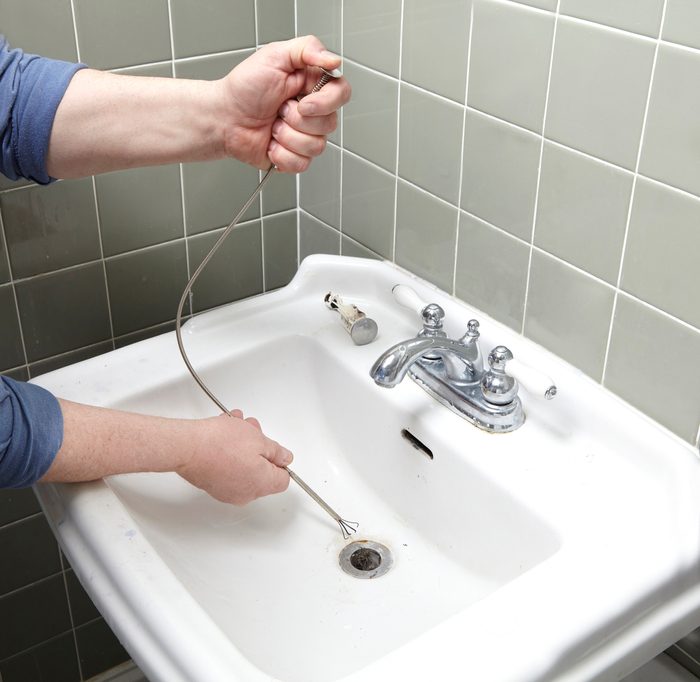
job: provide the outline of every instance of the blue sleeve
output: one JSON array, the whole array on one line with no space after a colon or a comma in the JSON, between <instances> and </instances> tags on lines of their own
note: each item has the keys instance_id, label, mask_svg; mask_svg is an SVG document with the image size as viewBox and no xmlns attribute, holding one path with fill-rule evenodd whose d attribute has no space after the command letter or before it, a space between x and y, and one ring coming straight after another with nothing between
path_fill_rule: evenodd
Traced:
<instances>
[{"instance_id":1,"label":"blue sleeve","mask_svg":"<svg viewBox=\"0 0 700 682\"><path fill-rule=\"evenodd\" d=\"M46 171L45 162L54 117L59 104L74 74L86 65L49 59L26 53L18 49L10 49L4 37L0 35L0 173L13 180L23 177L40 184L47 184L53 180Z\"/></svg>"},{"instance_id":2,"label":"blue sleeve","mask_svg":"<svg viewBox=\"0 0 700 682\"><path fill-rule=\"evenodd\" d=\"M54 459L62 443L63 437L63 418L59 403L51 393L36 385L17 382L9 378L0 376L0 488L19 488L31 486L46 473Z\"/></svg>"}]
</instances>

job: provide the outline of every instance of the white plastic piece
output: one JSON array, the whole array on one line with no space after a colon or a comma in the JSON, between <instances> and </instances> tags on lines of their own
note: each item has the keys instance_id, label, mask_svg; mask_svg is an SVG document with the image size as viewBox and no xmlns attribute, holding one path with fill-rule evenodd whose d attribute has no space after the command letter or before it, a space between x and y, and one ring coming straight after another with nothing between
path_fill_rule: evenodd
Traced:
<instances>
[{"instance_id":1,"label":"white plastic piece","mask_svg":"<svg viewBox=\"0 0 700 682\"><path fill-rule=\"evenodd\" d=\"M550 400L555 397L557 390L556 386L551 378L543 372L514 358L506 364L506 373L516 379L520 385L524 387L529 393L535 396Z\"/></svg>"},{"instance_id":2,"label":"white plastic piece","mask_svg":"<svg viewBox=\"0 0 700 682\"><path fill-rule=\"evenodd\" d=\"M410 286L398 284L394 286L392 290L394 296L399 304L414 311L420 315L428 303L420 298L416 292Z\"/></svg>"}]
</instances>

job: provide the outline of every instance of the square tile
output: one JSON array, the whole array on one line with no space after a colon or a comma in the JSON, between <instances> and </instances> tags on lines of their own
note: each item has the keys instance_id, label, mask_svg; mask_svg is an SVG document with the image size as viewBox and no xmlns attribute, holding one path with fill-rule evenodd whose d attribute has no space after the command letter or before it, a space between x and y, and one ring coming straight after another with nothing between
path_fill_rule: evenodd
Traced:
<instances>
[{"instance_id":1,"label":"square tile","mask_svg":"<svg viewBox=\"0 0 700 682\"><path fill-rule=\"evenodd\" d=\"M700 329L700 269L697 264L700 251L700 199L682 193L640 177L636 188L626 248L621 286L624 290L693 325Z\"/></svg>"},{"instance_id":2,"label":"square tile","mask_svg":"<svg viewBox=\"0 0 700 682\"><path fill-rule=\"evenodd\" d=\"M295 0L257 0L257 28L259 45L271 42L290 39L295 37Z\"/></svg>"},{"instance_id":3,"label":"square tile","mask_svg":"<svg viewBox=\"0 0 700 682\"><path fill-rule=\"evenodd\" d=\"M542 132L554 26L554 15L536 11L511 3L496 3L491 0L474 0L474 6L468 92L468 104L477 109L537 132Z\"/></svg>"},{"instance_id":4,"label":"square tile","mask_svg":"<svg viewBox=\"0 0 700 682\"><path fill-rule=\"evenodd\" d=\"M61 566L57 542L44 516L40 514L7 526L0 528L0 543L5 557L12 557L11 561L0 562L0 596L60 572Z\"/></svg>"},{"instance_id":5,"label":"square tile","mask_svg":"<svg viewBox=\"0 0 700 682\"><path fill-rule=\"evenodd\" d=\"M396 184L395 177L360 159L345 153L343 165L342 216L343 233L390 260L393 256L395 189Z\"/></svg>"},{"instance_id":6,"label":"square tile","mask_svg":"<svg viewBox=\"0 0 700 682\"><path fill-rule=\"evenodd\" d=\"M620 295L617 303L604 385L693 445L698 433L700 409L700 363L678 361L700 357L700 334L635 300L624 295ZM651 357L653 361L654 390L649 390L650 366ZM659 352L659 339L663 339L663 352ZM677 386L684 386L680 392Z\"/></svg>"},{"instance_id":7,"label":"square tile","mask_svg":"<svg viewBox=\"0 0 700 682\"><path fill-rule=\"evenodd\" d=\"M116 348L119 349L137 342L158 336L162 334L169 333L175 329L175 320L174 320L152 326L145 329L115 337L114 343ZM189 311L188 305L185 305L185 312Z\"/></svg>"},{"instance_id":8,"label":"square tile","mask_svg":"<svg viewBox=\"0 0 700 682\"><path fill-rule=\"evenodd\" d=\"M464 146L464 170L462 180L461 206L470 213L527 241L531 238L534 216L541 138L533 134L474 111L468 110L467 115Z\"/></svg>"},{"instance_id":9,"label":"square tile","mask_svg":"<svg viewBox=\"0 0 700 682\"><path fill-rule=\"evenodd\" d=\"M339 149L332 145L328 145L324 153L313 161L308 171L300 176L300 207L320 220L336 228L340 228L340 172L341 154Z\"/></svg>"},{"instance_id":10,"label":"square tile","mask_svg":"<svg viewBox=\"0 0 700 682\"><path fill-rule=\"evenodd\" d=\"M75 62L78 61L70 0L54 0L48 3L43 0L2 0L2 32L12 48L20 48L25 52L38 54L49 58Z\"/></svg>"},{"instance_id":11,"label":"square tile","mask_svg":"<svg viewBox=\"0 0 700 682\"><path fill-rule=\"evenodd\" d=\"M80 682L80 677L74 640L72 632L68 632L56 638L49 640L0 663L0 678L5 682L42 682L47 679L53 682Z\"/></svg>"},{"instance_id":12,"label":"square tile","mask_svg":"<svg viewBox=\"0 0 700 682\"><path fill-rule=\"evenodd\" d=\"M700 135L700 122L697 117L688 113L697 111L700 106L700 95L696 87L700 73L700 52L662 44L659 49L647 119L640 163L640 172L644 174L700 196L700 159L697 153L697 141Z\"/></svg>"},{"instance_id":13,"label":"square tile","mask_svg":"<svg viewBox=\"0 0 700 682\"><path fill-rule=\"evenodd\" d=\"M524 333L527 337L544 346L583 371L597 381L601 380L614 297L614 289L592 278L549 256L535 250L532 255L530 280L525 318Z\"/></svg>"},{"instance_id":14,"label":"square tile","mask_svg":"<svg viewBox=\"0 0 700 682\"><path fill-rule=\"evenodd\" d=\"M204 3L191 0L170 0L174 49L176 58L228 51L243 48L254 47L256 43L255 28L255 0L208 0Z\"/></svg>"},{"instance_id":15,"label":"square tile","mask_svg":"<svg viewBox=\"0 0 700 682\"><path fill-rule=\"evenodd\" d=\"M452 294L458 213L457 209L402 181L398 182L395 263L430 281L448 293Z\"/></svg>"},{"instance_id":16,"label":"square tile","mask_svg":"<svg viewBox=\"0 0 700 682\"><path fill-rule=\"evenodd\" d=\"M285 211L297 208L297 180L298 176L294 174L282 173L276 172L263 189L261 194L262 208L263 215L268 215Z\"/></svg>"},{"instance_id":17,"label":"square tile","mask_svg":"<svg viewBox=\"0 0 700 682\"><path fill-rule=\"evenodd\" d=\"M92 182L90 178L62 181L48 186L34 186L0 195L0 201L12 270L16 278L28 277L100 258L100 243Z\"/></svg>"},{"instance_id":18,"label":"square tile","mask_svg":"<svg viewBox=\"0 0 700 682\"><path fill-rule=\"evenodd\" d=\"M41 375L61 368L111 351L114 347L111 339L106 341L101 342L85 347L32 363L28 366L33 379Z\"/></svg>"},{"instance_id":19,"label":"square tile","mask_svg":"<svg viewBox=\"0 0 700 682\"><path fill-rule=\"evenodd\" d=\"M402 84L401 91L399 138L400 149L398 170L401 177L414 183L449 202L456 204L458 200L461 150L457 141L461 139L463 126L463 107L425 93Z\"/></svg>"},{"instance_id":20,"label":"square tile","mask_svg":"<svg viewBox=\"0 0 700 682\"><path fill-rule=\"evenodd\" d=\"M95 177L102 240L105 257L178 238L184 236L180 171L179 164L146 168L139 168L105 174Z\"/></svg>"},{"instance_id":21,"label":"square tile","mask_svg":"<svg viewBox=\"0 0 700 682\"><path fill-rule=\"evenodd\" d=\"M173 242L111 258L105 261L114 331L115 336L124 334L175 319L179 301L188 279L187 274L187 264L184 240Z\"/></svg>"},{"instance_id":22,"label":"square tile","mask_svg":"<svg viewBox=\"0 0 700 682\"><path fill-rule=\"evenodd\" d=\"M372 68L393 76L399 76L399 52L401 21L401 0L355 0L344 4L343 28L344 32L344 56Z\"/></svg>"},{"instance_id":23,"label":"square tile","mask_svg":"<svg viewBox=\"0 0 700 682\"><path fill-rule=\"evenodd\" d=\"M109 69L168 60L172 58L170 39L168 0L151 0L147 3L140 0L121 0L117 4L111 0L73 0L81 59L92 68Z\"/></svg>"},{"instance_id":24,"label":"square tile","mask_svg":"<svg viewBox=\"0 0 700 682\"><path fill-rule=\"evenodd\" d=\"M299 220L299 258L301 262L306 256L317 253L339 255L340 251L340 233L336 230L321 222L303 211L301 210Z\"/></svg>"},{"instance_id":25,"label":"square tile","mask_svg":"<svg viewBox=\"0 0 700 682\"><path fill-rule=\"evenodd\" d=\"M536 8L553 11L556 10L557 0L513 0L514 2L518 2L522 4L528 5Z\"/></svg>"},{"instance_id":26,"label":"square tile","mask_svg":"<svg viewBox=\"0 0 700 682\"><path fill-rule=\"evenodd\" d=\"M0 527L13 522L18 521L41 511L40 506L32 488L24 488L22 489L4 489L0 490Z\"/></svg>"},{"instance_id":27,"label":"square tile","mask_svg":"<svg viewBox=\"0 0 700 682\"><path fill-rule=\"evenodd\" d=\"M344 74L353 86L353 98L345 105L343 115L343 141L344 147L392 172L396 169L396 156L398 112L398 82L347 62L344 67Z\"/></svg>"},{"instance_id":28,"label":"square tile","mask_svg":"<svg viewBox=\"0 0 700 682\"><path fill-rule=\"evenodd\" d=\"M661 22L664 0L616 0L612 2L608 0L561 0L560 11L563 14L601 23L609 26L646 35L652 37L658 37Z\"/></svg>"},{"instance_id":29,"label":"square tile","mask_svg":"<svg viewBox=\"0 0 700 682\"><path fill-rule=\"evenodd\" d=\"M367 258L369 259L382 260L379 255L356 242L350 238L343 235L341 241L341 255L351 257Z\"/></svg>"},{"instance_id":30,"label":"square tile","mask_svg":"<svg viewBox=\"0 0 700 682\"><path fill-rule=\"evenodd\" d=\"M70 630L71 626L64 584L63 575L59 574L52 577L33 584L0 598L0 612L4 614L12 614L12 618L0 618L0 660L8 657Z\"/></svg>"},{"instance_id":31,"label":"square tile","mask_svg":"<svg viewBox=\"0 0 700 682\"><path fill-rule=\"evenodd\" d=\"M235 227L209 262L196 281L193 288L193 311L197 312L257 294L263 291L261 226L259 220ZM222 234L222 230L188 238L190 270L194 272Z\"/></svg>"},{"instance_id":32,"label":"square tile","mask_svg":"<svg viewBox=\"0 0 700 682\"><path fill-rule=\"evenodd\" d=\"M464 102L466 81L471 0L441 0L429 3L422 0L405 0L403 22L402 79L460 103Z\"/></svg>"},{"instance_id":33,"label":"square tile","mask_svg":"<svg viewBox=\"0 0 700 682\"><path fill-rule=\"evenodd\" d=\"M290 282L297 270L297 241L297 211L289 212L263 218L263 227L265 286L266 292L284 286Z\"/></svg>"},{"instance_id":34,"label":"square tile","mask_svg":"<svg viewBox=\"0 0 700 682\"><path fill-rule=\"evenodd\" d=\"M667 0L662 39L691 47L700 48L700 4L693 0Z\"/></svg>"},{"instance_id":35,"label":"square tile","mask_svg":"<svg viewBox=\"0 0 700 682\"><path fill-rule=\"evenodd\" d=\"M3 231L0 226L0 285L9 282L10 280L9 262L4 238Z\"/></svg>"},{"instance_id":36,"label":"square tile","mask_svg":"<svg viewBox=\"0 0 700 682\"><path fill-rule=\"evenodd\" d=\"M455 295L466 302L520 333L522 326L530 249L527 245L463 212L460 219L455 288ZM498 286L493 286L494 281L498 282Z\"/></svg>"},{"instance_id":37,"label":"square tile","mask_svg":"<svg viewBox=\"0 0 700 682\"><path fill-rule=\"evenodd\" d=\"M103 341L111 337L103 263L93 263L16 283L16 291L28 360L31 362Z\"/></svg>"},{"instance_id":38,"label":"square tile","mask_svg":"<svg viewBox=\"0 0 700 682\"><path fill-rule=\"evenodd\" d=\"M26 366L21 366L11 370L3 370L1 375L8 377L17 381L28 381L30 377Z\"/></svg>"},{"instance_id":39,"label":"square tile","mask_svg":"<svg viewBox=\"0 0 700 682\"><path fill-rule=\"evenodd\" d=\"M618 277L632 185L633 175L620 169L551 143L546 142L542 162L535 234L535 245L615 285Z\"/></svg>"},{"instance_id":40,"label":"square tile","mask_svg":"<svg viewBox=\"0 0 700 682\"><path fill-rule=\"evenodd\" d=\"M76 628L75 634L82 673L85 680L131 659L129 655L117 638L103 619L101 619Z\"/></svg>"},{"instance_id":41,"label":"square tile","mask_svg":"<svg viewBox=\"0 0 700 682\"><path fill-rule=\"evenodd\" d=\"M178 59L175 63L175 74L177 78L181 78L207 80L217 80L225 76L234 68L248 57L254 53L254 49L247 49L231 54L212 55L204 57L191 58L187 59Z\"/></svg>"},{"instance_id":42,"label":"square tile","mask_svg":"<svg viewBox=\"0 0 700 682\"><path fill-rule=\"evenodd\" d=\"M100 617L100 613L85 590L84 589L74 571L69 569L65 571L65 575L68 595L74 626L77 627Z\"/></svg>"},{"instance_id":43,"label":"square tile","mask_svg":"<svg viewBox=\"0 0 700 682\"><path fill-rule=\"evenodd\" d=\"M549 138L629 169L635 169L654 53L654 41L560 17L557 30L545 129L545 135Z\"/></svg>"},{"instance_id":44,"label":"square tile","mask_svg":"<svg viewBox=\"0 0 700 682\"><path fill-rule=\"evenodd\" d=\"M12 286L8 284L0 287L0 328L2 332L0 336L0 370L7 370L25 363L20 329Z\"/></svg>"},{"instance_id":45,"label":"square tile","mask_svg":"<svg viewBox=\"0 0 700 682\"><path fill-rule=\"evenodd\" d=\"M297 34L302 36L311 34L317 36L328 50L340 54L342 45L341 36L341 0L296 0Z\"/></svg>"}]
</instances>

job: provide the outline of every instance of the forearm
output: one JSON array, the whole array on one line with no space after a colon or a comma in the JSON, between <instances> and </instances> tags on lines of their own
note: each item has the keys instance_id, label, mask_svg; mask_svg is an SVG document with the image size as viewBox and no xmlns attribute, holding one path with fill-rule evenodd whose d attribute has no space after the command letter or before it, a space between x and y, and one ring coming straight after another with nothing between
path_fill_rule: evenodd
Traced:
<instances>
[{"instance_id":1,"label":"forearm","mask_svg":"<svg viewBox=\"0 0 700 682\"><path fill-rule=\"evenodd\" d=\"M146 416L79 404L64 400L60 400L64 426L63 442L52 464L40 481L69 481L74 482L95 480L111 474L153 471L176 471L187 459L185 448L191 450L198 422L194 420L180 420Z\"/></svg>"},{"instance_id":2,"label":"forearm","mask_svg":"<svg viewBox=\"0 0 700 682\"><path fill-rule=\"evenodd\" d=\"M75 74L56 112L47 155L47 170L52 177L69 178L134 167L220 158L225 156L223 127L226 120L220 82L119 75L86 69Z\"/></svg>"}]
</instances>

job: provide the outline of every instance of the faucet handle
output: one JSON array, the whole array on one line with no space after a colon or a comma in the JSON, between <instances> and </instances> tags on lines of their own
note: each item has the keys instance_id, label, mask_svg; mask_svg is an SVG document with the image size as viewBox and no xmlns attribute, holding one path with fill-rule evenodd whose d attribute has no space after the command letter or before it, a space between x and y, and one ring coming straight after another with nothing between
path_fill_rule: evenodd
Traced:
<instances>
[{"instance_id":1,"label":"faucet handle","mask_svg":"<svg viewBox=\"0 0 700 682\"><path fill-rule=\"evenodd\" d=\"M543 398L547 400L553 399L557 393L557 388L552 379L547 375L539 370L516 359L512 359L508 364L507 372L511 376L531 394L534 396Z\"/></svg>"},{"instance_id":2,"label":"faucet handle","mask_svg":"<svg viewBox=\"0 0 700 682\"><path fill-rule=\"evenodd\" d=\"M394 296L399 304L412 310L421 315L428 303L419 297L417 293L410 286L399 284L393 287L392 292Z\"/></svg>"},{"instance_id":3,"label":"faucet handle","mask_svg":"<svg viewBox=\"0 0 700 682\"><path fill-rule=\"evenodd\" d=\"M513 401L517 395L518 389L518 384L516 380L505 372L507 362L513 360L513 353L506 346L497 346L488 355L489 370L485 372L481 380L481 388L485 400L494 405L505 405Z\"/></svg>"}]
</instances>

